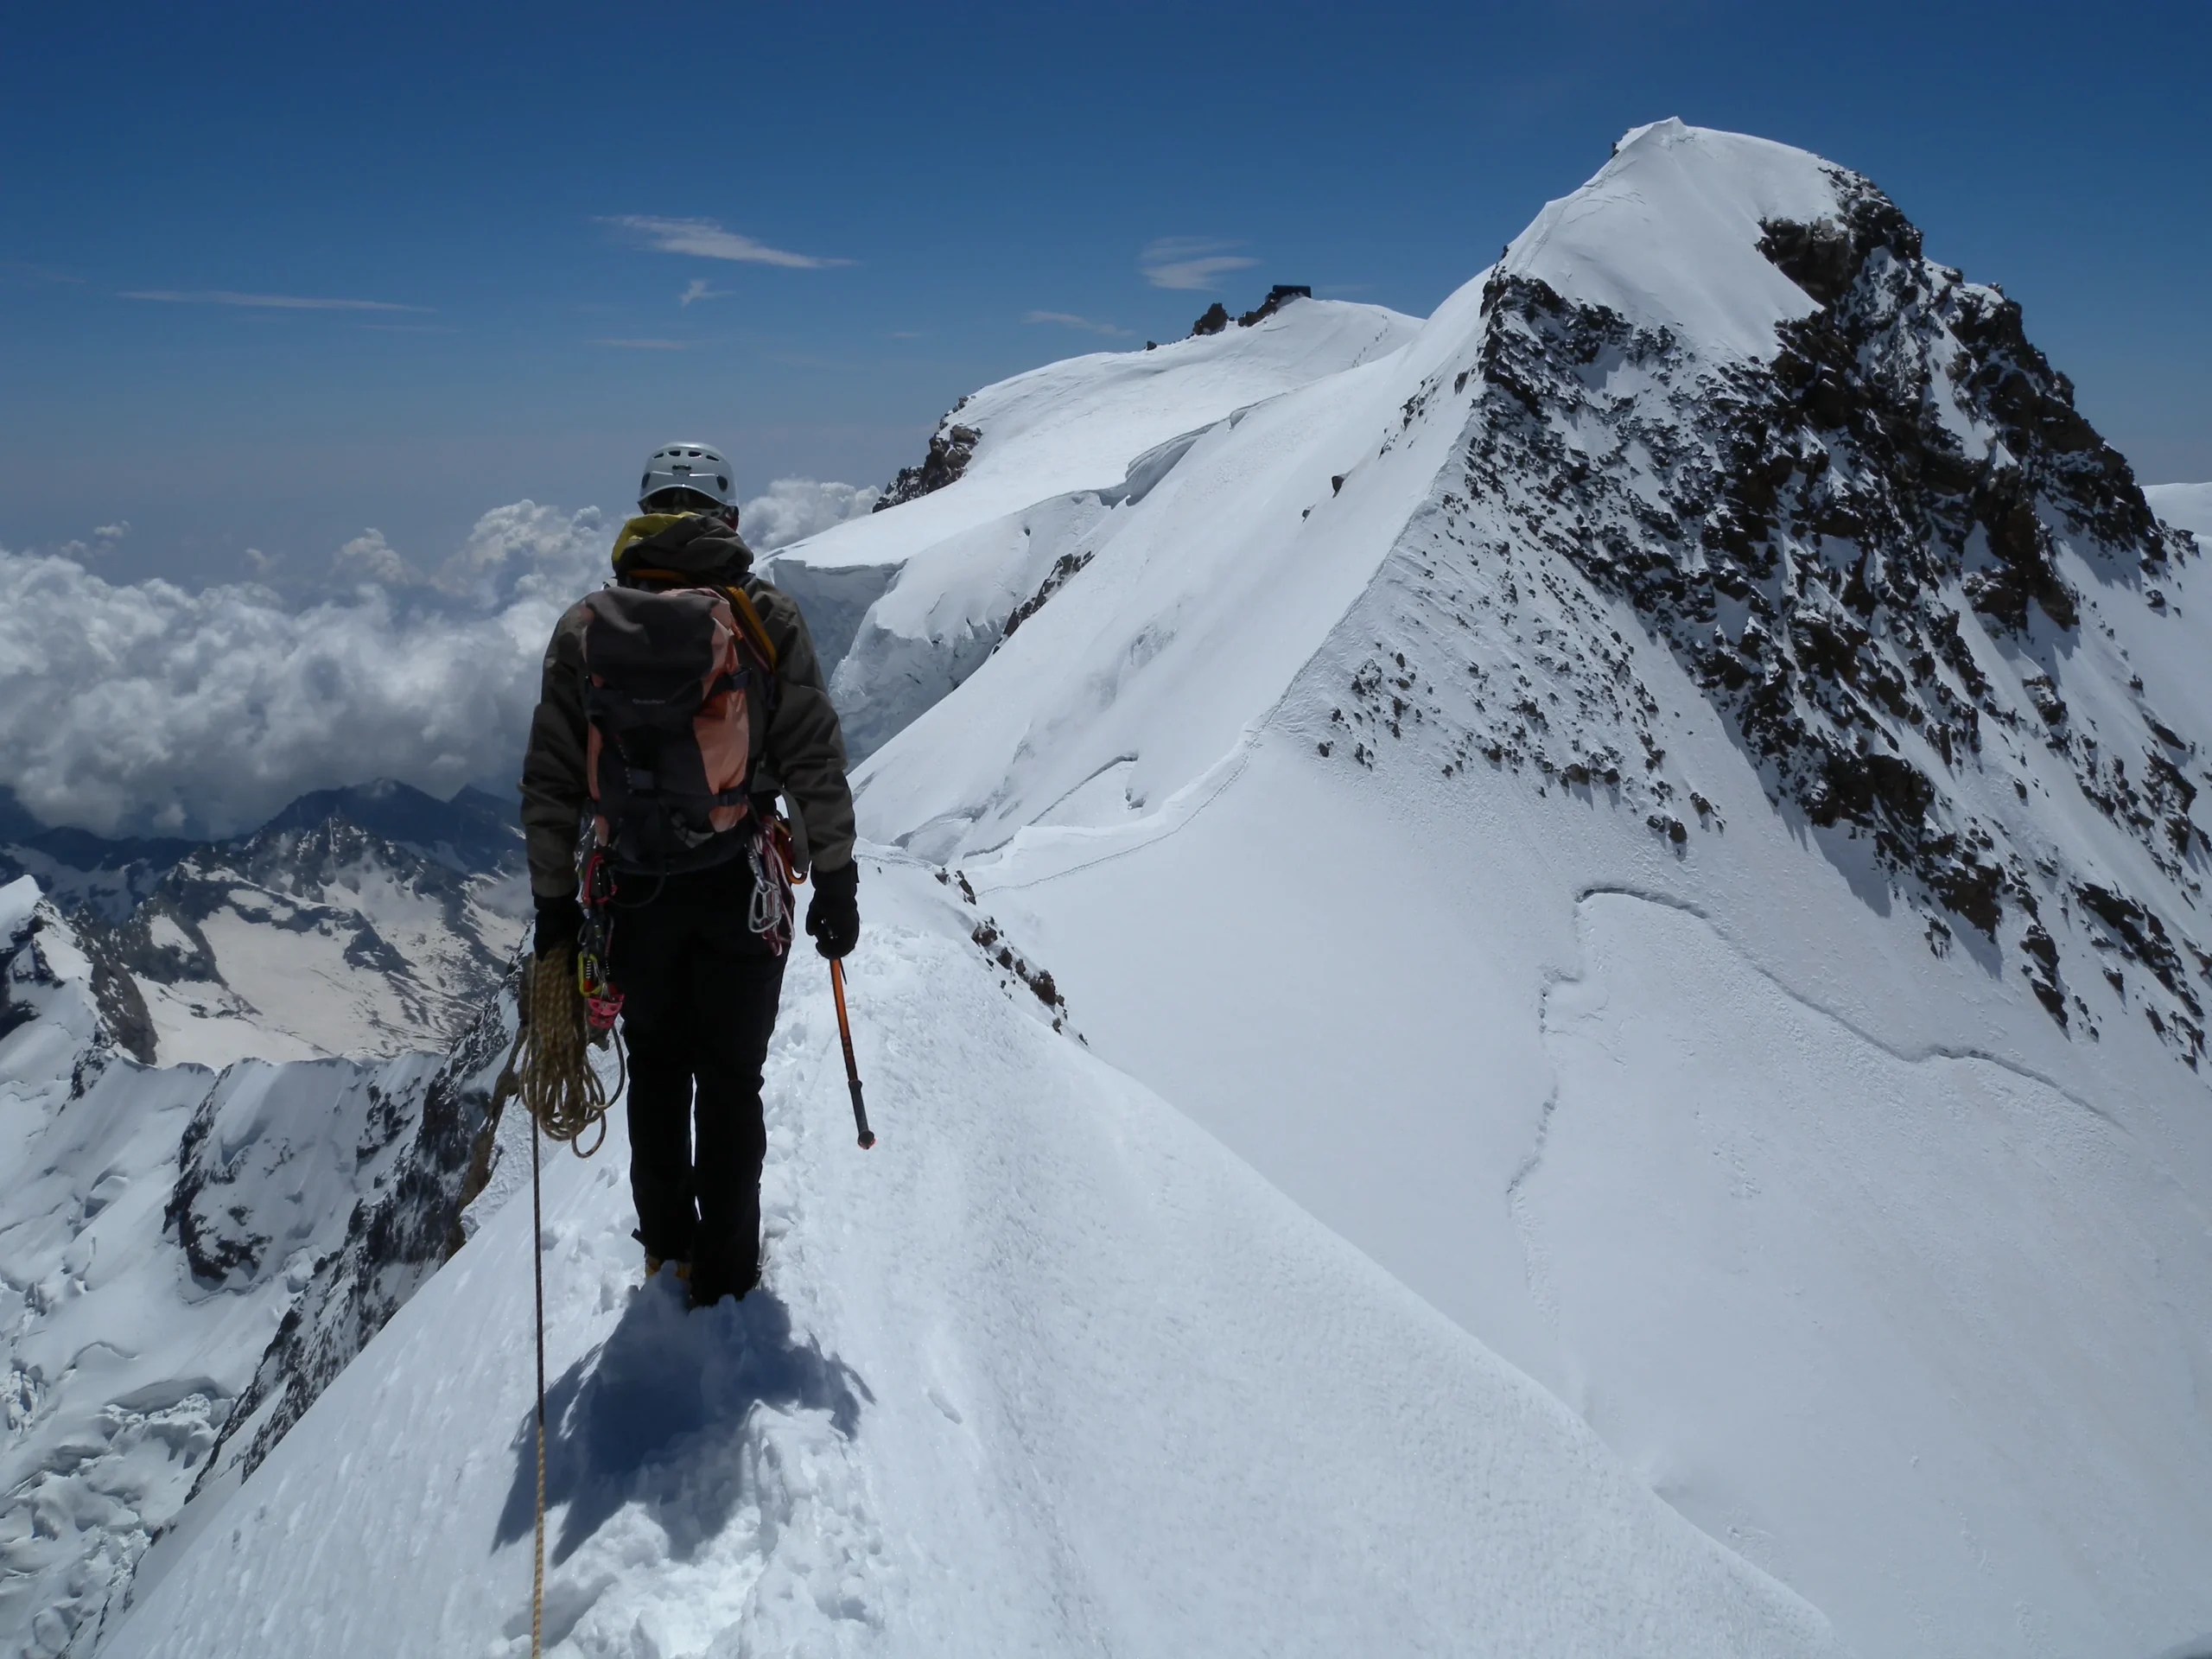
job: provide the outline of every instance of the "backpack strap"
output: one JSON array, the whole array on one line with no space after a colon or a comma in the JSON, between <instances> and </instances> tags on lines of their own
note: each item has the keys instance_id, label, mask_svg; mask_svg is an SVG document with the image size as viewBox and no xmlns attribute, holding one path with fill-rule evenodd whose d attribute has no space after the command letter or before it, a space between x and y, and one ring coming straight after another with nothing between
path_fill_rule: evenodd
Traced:
<instances>
[{"instance_id":1,"label":"backpack strap","mask_svg":"<svg viewBox=\"0 0 2212 1659\"><path fill-rule=\"evenodd\" d=\"M778 654L752 601L741 586L733 585L723 589L732 601L734 611L747 635L748 640L772 677L778 667Z\"/></svg>"}]
</instances>

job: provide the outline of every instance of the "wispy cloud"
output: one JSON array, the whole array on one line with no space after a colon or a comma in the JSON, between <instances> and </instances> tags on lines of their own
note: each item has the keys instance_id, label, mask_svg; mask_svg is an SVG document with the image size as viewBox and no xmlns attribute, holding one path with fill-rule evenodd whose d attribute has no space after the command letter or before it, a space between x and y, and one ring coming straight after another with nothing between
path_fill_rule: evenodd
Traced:
<instances>
[{"instance_id":1,"label":"wispy cloud","mask_svg":"<svg viewBox=\"0 0 2212 1659\"><path fill-rule=\"evenodd\" d=\"M83 283L86 278L56 267L11 258L0 259L0 271L40 282L75 284Z\"/></svg>"},{"instance_id":2,"label":"wispy cloud","mask_svg":"<svg viewBox=\"0 0 2212 1659\"><path fill-rule=\"evenodd\" d=\"M601 346L629 349L656 351L686 351L695 348L696 341L660 338L601 338L592 342Z\"/></svg>"},{"instance_id":3,"label":"wispy cloud","mask_svg":"<svg viewBox=\"0 0 2212 1659\"><path fill-rule=\"evenodd\" d=\"M429 308L378 301L346 298L247 293L226 290L130 290L119 296L135 300L188 304L208 304L260 308L420 313Z\"/></svg>"},{"instance_id":4,"label":"wispy cloud","mask_svg":"<svg viewBox=\"0 0 2212 1659\"><path fill-rule=\"evenodd\" d=\"M713 289L706 279L694 279L679 296L679 305L686 308L696 300L729 297L732 291Z\"/></svg>"},{"instance_id":5,"label":"wispy cloud","mask_svg":"<svg viewBox=\"0 0 2212 1659\"><path fill-rule=\"evenodd\" d=\"M1167 289L1203 290L1217 287L1217 278L1229 271L1249 267L1258 263L1255 259L1227 251L1243 244L1197 238L1173 238L1154 241L1140 255L1140 267L1153 286Z\"/></svg>"},{"instance_id":6,"label":"wispy cloud","mask_svg":"<svg viewBox=\"0 0 2212 1659\"><path fill-rule=\"evenodd\" d=\"M770 246L747 236L722 228L715 220L633 215L604 217L601 221L639 235L655 251L737 262L760 264L794 269L818 269L853 264L850 259L798 253Z\"/></svg>"},{"instance_id":7,"label":"wispy cloud","mask_svg":"<svg viewBox=\"0 0 2212 1659\"><path fill-rule=\"evenodd\" d=\"M1023 320L1026 323L1049 323L1109 336L1129 335L1131 331L1119 327L1109 322L1090 319L1077 315L1046 310L1031 310L1024 314Z\"/></svg>"}]
</instances>

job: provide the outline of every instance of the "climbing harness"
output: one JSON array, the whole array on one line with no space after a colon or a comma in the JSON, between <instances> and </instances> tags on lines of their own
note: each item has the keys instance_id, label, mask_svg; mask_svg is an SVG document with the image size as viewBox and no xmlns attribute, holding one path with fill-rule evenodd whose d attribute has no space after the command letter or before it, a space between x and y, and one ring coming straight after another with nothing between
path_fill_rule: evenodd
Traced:
<instances>
[{"instance_id":1,"label":"climbing harness","mask_svg":"<svg viewBox=\"0 0 2212 1659\"><path fill-rule=\"evenodd\" d=\"M574 977L556 951L545 959L525 959L518 992L517 1036L493 1091L495 1114L508 1098L520 1098L531 1120L532 1258L537 1372L535 1514L531 1655L537 1659L541 1650L543 1594L545 1445L546 1434L542 1198L539 1135L569 1143L579 1158L590 1158L603 1146L610 1095L590 1062L588 1047L612 1043L618 1066L617 1096L626 1084L626 1058L610 1027L595 1027L581 955Z\"/></svg>"}]
</instances>

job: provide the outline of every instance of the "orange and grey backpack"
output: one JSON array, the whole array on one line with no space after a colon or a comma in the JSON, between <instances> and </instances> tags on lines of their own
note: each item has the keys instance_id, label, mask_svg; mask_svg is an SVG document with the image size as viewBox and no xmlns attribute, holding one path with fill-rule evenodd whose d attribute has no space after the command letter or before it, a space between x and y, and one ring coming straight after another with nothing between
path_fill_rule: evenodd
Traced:
<instances>
[{"instance_id":1,"label":"orange and grey backpack","mask_svg":"<svg viewBox=\"0 0 2212 1659\"><path fill-rule=\"evenodd\" d=\"M621 867L647 870L676 868L713 837L738 828L751 810L750 790L775 691L774 651L742 588L696 586L659 590L626 586L601 590L586 597L583 637L588 777L599 842Z\"/></svg>"}]
</instances>

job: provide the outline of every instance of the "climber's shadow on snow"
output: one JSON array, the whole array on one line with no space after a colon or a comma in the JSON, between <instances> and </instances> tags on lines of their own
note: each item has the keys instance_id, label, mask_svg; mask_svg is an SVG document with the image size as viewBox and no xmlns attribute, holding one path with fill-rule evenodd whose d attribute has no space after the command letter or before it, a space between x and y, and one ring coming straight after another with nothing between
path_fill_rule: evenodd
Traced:
<instances>
[{"instance_id":1,"label":"climber's shadow on snow","mask_svg":"<svg viewBox=\"0 0 2212 1659\"><path fill-rule=\"evenodd\" d=\"M725 1528L753 1486L758 1410L826 1412L837 1433L850 1437L870 1390L852 1368L794 1334L787 1307L766 1290L756 1290L741 1300L687 1314L677 1286L663 1274L637 1294L607 1343L569 1368L547 1390L546 1497L548 1511L566 1506L550 1560L561 1563L626 1504L639 1504L666 1533L671 1555L684 1560ZM535 1412L525 1414L513 1440L516 1472L493 1539L495 1549L531 1534L536 1477Z\"/></svg>"}]
</instances>

